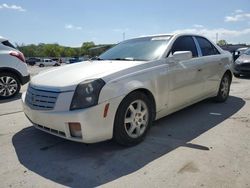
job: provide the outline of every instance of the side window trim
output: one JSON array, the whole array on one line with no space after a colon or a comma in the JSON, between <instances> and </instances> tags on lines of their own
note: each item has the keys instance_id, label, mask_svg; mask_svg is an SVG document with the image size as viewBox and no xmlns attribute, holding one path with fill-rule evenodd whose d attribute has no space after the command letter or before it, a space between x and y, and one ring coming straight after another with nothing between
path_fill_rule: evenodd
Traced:
<instances>
[{"instance_id":1,"label":"side window trim","mask_svg":"<svg viewBox=\"0 0 250 188\"><path fill-rule=\"evenodd\" d=\"M183 37L190 37L193 41L195 45L197 54L197 57L191 57L194 58L200 57L199 54L197 46L193 37L194 36L188 35L181 35L183 36L178 36L180 37L176 38L171 47L169 51L170 52L168 52L166 57L170 57L170 55L173 55L172 50L174 45L177 40Z\"/></svg>"},{"instance_id":2,"label":"side window trim","mask_svg":"<svg viewBox=\"0 0 250 188\"><path fill-rule=\"evenodd\" d=\"M196 38L197 37L192 36L193 39L196 46L197 51L198 53L198 57L202 57L203 55L199 44Z\"/></svg>"},{"instance_id":3,"label":"side window trim","mask_svg":"<svg viewBox=\"0 0 250 188\"><path fill-rule=\"evenodd\" d=\"M197 38L202 39L208 43L209 43L212 48L217 52L214 54L207 55L202 53L202 56L209 56L220 55L221 53L219 49L218 51L218 49L211 41L204 37L200 36L196 36L196 40L200 48L201 52L202 52L201 48L200 43Z\"/></svg>"}]
</instances>

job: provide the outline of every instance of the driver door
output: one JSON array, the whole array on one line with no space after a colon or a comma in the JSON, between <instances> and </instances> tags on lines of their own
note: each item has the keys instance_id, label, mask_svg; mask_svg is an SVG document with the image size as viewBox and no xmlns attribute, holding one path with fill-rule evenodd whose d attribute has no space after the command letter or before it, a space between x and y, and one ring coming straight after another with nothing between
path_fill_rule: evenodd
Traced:
<instances>
[{"instance_id":1,"label":"driver door","mask_svg":"<svg viewBox=\"0 0 250 188\"><path fill-rule=\"evenodd\" d=\"M168 108L170 111L176 109L181 108L181 107L194 102L202 97L204 89L204 81L202 73L202 67L203 65L199 58L196 46L192 36L182 36L177 38L173 45L171 50L169 60L170 58L169 67L169 91ZM191 51L193 57L190 59L177 62L172 59L171 56L175 51Z\"/></svg>"}]
</instances>

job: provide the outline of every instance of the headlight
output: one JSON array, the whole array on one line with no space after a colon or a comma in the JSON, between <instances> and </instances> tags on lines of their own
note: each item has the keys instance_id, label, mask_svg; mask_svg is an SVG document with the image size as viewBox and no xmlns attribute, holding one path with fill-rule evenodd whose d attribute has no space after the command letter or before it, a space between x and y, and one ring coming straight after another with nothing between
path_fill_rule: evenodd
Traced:
<instances>
[{"instance_id":1,"label":"headlight","mask_svg":"<svg viewBox=\"0 0 250 188\"><path fill-rule=\"evenodd\" d=\"M105 83L102 79L99 79L95 80L89 80L82 82L77 86L71 103L70 110L82 109L87 108L92 106L97 105L99 97L100 92L103 87L105 84Z\"/></svg>"}]
</instances>

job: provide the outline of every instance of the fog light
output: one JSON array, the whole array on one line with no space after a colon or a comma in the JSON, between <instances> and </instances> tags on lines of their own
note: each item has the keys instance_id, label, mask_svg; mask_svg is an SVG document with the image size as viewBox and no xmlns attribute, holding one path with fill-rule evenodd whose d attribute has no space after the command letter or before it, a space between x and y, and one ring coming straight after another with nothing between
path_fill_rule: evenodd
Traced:
<instances>
[{"instance_id":1,"label":"fog light","mask_svg":"<svg viewBox=\"0 0 250 188\"><path fill-rule=\"evenodd\" d=\"M71 136L74 137L82 138L81 124L79 123L68 123Z\"/></svg>"}]
</instances>

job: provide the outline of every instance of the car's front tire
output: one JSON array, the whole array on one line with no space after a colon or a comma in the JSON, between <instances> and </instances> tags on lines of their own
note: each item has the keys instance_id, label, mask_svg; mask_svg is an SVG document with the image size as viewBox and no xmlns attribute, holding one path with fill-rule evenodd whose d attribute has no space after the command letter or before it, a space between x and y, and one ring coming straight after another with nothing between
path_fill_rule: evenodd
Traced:
<instances>
[{"instance_id":1,"label":"car's front tire","mask_svg":"<svg viewBox=\"0 0 250 188\"><path fill-rule=\"evenodd\" d=\"M218 102L225 102L227 99L229 95L230 87L231 83L231 79L230 75L226 73L222 78L219 89L217 96L215 97L215 101Z\"/></svg>"},{"instance_id":2,"label":"car's front tire","mask_svg":"<svg viewBox=\"0 0 250 188\"><path fill-rule=\"evenodd\" d=\"M11 73L0 73L0 99L7 99L13 97L19 93L21 85L19 80L17 76Z\"/></svg>"},{"instance_id":3,"label":"car's front tire","mask_svg":"<svg viewBox=\"0 0 250 188\"><path fill-rule=\"evenodd\" d=\"M152 103L146 95L140 92L134 92L125 97L125 98L121 103L118 108L115 119L114 126L114 133L113 137L116 142L122 145L129 146L135 145L139 143L145 138L146 134L152 123L153 119Z\"/></svg>"}]
</instances>

